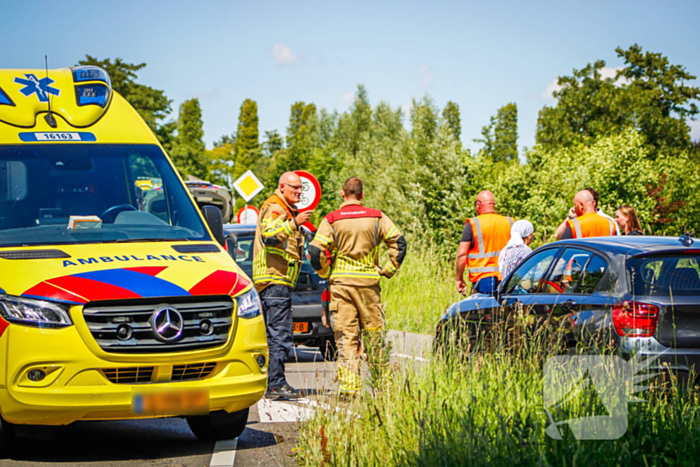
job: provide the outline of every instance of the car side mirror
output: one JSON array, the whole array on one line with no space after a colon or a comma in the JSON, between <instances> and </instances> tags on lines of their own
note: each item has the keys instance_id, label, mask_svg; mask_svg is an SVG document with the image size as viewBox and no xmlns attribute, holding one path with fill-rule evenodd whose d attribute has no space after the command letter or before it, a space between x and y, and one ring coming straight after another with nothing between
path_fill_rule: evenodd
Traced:
<instances>
[{"instance_id":1,"label":"car side mirror","mask_svg":"<svg viewBox=\"0 0 700 467\"><path fill-rule=\"evenodd\" d=\"M202 211L203 215L209 227L218 243L223 246L225 244L225 240L223 224L223 220L221 212L219 208L212 206L203 206Z\"/></svg>"},{"instance_id":2,"label":"car side mirror","mask_svg":"<svg viewBox=\"0 0 700 467\"><path fill-rule=\"evenodd\" d=\"M236 261L237 259L237 252L238 244L236 240L236 239L229 235L227 236L226 237L226 248L231 257Z\"/></svg>"}]
</instances>

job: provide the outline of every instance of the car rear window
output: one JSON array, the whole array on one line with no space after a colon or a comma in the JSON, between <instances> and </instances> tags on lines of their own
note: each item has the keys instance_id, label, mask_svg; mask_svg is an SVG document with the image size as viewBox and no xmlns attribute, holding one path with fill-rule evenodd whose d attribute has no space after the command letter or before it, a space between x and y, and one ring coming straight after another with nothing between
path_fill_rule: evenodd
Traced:
<instances>
[{"instance_id":1,"label":"car rear window","mask_svg":"<svg viewBox=\"0 0 700 467\"><path fill-rule=\"evenodd\" d=\"M634 258L627 261L627 271L633 294L641 296L685 296L700 295L700 278L699 255L676 255L674 256L661 256Z\"/></svg>"}]
</instances>

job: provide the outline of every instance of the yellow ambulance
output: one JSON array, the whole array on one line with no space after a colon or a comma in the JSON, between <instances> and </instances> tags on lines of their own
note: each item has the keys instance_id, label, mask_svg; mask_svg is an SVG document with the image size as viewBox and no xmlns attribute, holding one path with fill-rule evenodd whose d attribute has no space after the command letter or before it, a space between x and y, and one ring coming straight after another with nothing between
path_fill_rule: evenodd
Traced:
<instances>
[{"instance_id":1,"label":"yellow ambulance","mask_svg":"<svg viewBox=\"0 0 700 467\"><path fill-rule=\"evenodd\" d=\"M235 438L245 429L249 407L260 399L266 390L268 350L259 297L250 281L225 251L220 209L208 205L200 212L153 133L134 109L112 89L109 75L100 67L85 66L53 70L0 70L0 413L4 432L30 436L34 431L85 420L117 420L184 415L195 435L203 439Z\"/></svg>"}]
</instances>

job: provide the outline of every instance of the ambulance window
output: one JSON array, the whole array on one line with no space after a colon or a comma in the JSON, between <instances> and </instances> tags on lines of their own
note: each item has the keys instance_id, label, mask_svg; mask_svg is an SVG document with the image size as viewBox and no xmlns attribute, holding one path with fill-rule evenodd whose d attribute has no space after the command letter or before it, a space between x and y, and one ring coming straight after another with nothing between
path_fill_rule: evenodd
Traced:
<instances>
[{"instance_id":1,"label":"ambulance window","mask_svg":"<svg viewBox=\"0 0 700 467\"><path fill-rule=\"evenodd\" d=\"M24 199L27 194L27 176L26 167L24 163L20 161L0 161L0 202L11 201L18 201Z\"/></svg>"},{"instance_id":2,"label":"ambulance window","mask_svg":"<svg viewBox=\"0 0 700 467\"><path fill-rule=\"evenodd\" d=\"M195 206L163 151L156 145L98 144L66 144L6 145L0 144L0 246L148 241L209 240L209 235Z\"/></svg>"},{"instance_id":3,"label":"ambulance window","mask_svg":"<svg viewBox=\"0 0 700 467\"><path fill-rule=\"evenodd\" d=\"M139 211L145 211L159 218L165 222L170 224L170 219L165 190L163 186L161 175L152 160L148 157L138 154L133 154L129 156L129 164L132 178L130 190L134 193L135 201L134 206L137 206Z\"/></svg>"}]
</instances>

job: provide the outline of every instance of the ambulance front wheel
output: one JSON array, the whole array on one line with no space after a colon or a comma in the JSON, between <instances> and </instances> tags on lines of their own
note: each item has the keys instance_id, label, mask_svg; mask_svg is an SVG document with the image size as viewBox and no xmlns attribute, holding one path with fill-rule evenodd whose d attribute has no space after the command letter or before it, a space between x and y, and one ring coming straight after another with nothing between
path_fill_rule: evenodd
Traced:
<instances>
[{"instance_id":1,"label":"ambulance front wheel","mask_svg":"<svg viewBox=\"0 0 700 467\"><path fill-rule=\"evenodd\" d=\"M199 439L205 441L216 441L236 438L243 432L246 426L249 413L249 408L237 412L231 413L223 411L212 412L210 415L198 416L187 416L187 422L194 435Z\"/></svg>"}]
</instances>

